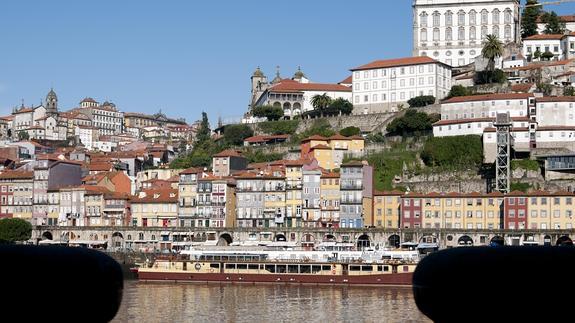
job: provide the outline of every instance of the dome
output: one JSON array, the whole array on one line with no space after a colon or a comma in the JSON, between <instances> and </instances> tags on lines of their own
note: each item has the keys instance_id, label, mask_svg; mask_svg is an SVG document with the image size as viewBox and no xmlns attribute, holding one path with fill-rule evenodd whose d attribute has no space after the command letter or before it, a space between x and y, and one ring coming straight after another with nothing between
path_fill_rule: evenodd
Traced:
<instances>
[{"instance_id":1,"label":"dome","mask_svg":"<svg viewBox=\"0 0 575 323\"><path fill-rule=\"evenodd\" d=\"M261 72L259 65L255 71L254 70L253 77L264 77L264 75L262 71Z\"/></svg>"},{"instance_id":2,"label":"dome","mask_svg":"<svg viewBox=\"0 0 575 323\"><path fill-rule=\"evenodd\" d=\"M279 66L277 66L276 69L276 75L274 79L272 80L272 84L274 84L278 83L282 81L282 79L280 75Z\"/></svg>"},{"instance_id":3,"label":"dome","mask_svg":"<svg viewBox=\"0 0 575 323\"><path fill-rule=\"evenodd\" d=\"M51 89L47 95L46 97L46 101L52 101L49 99L56 99L57 101L57 96L55 92L54 92L52 88Z\"/></svg>"},{"instance_id":4,"label":"dome","mask_svg":"<svg viewBox=\"0 0 575 323\"><path fill-rule=\"evenodd\" d=\"M296 71L294 75L294 79L300 79L305 77L305 74L302 72L300 67L298 65L298 70Z\"/></svg>"}]
</instances>

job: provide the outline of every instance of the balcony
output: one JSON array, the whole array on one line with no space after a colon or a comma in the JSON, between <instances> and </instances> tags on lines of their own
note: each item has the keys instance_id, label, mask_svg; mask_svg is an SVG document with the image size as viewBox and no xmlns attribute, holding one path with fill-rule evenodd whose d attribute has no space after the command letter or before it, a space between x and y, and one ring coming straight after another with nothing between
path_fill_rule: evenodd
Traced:
<instances>
[{"instance_id":1,"label":"balcony","mask_svg":"<svg viewBox=\"0 0 575 323\"><path fill-rule=\"evenodd\" d=\"M350 198L342 198L341 200L341 204L362 204L362 199Z\"/></svg>"},{"instance_id":2,"label":"balcony","mask_svg":"<svg viewBox=\"0 0 575 323\"><path fill-rule=\"evenodd\" d=\"M341 184L340 189L343 190L363 190L363 185L353 184Z\"/></svg>"},{"instance_id":3,"label":"balcony","mask_svg":"<svg viewBox=\"0 0 575 323\"><path fill-rule=\"evenodd\" d=\"M303 186L302 184L287 184L286 187L287 190L301 190Z\"/></svg>"}]
</instances>

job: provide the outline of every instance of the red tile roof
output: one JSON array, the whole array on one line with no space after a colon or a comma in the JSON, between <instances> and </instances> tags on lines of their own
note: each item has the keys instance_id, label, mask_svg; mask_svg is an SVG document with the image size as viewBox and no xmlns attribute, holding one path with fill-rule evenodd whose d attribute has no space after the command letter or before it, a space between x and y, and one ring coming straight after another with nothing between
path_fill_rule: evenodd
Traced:
<instances>
[{"instance_id":1,"label":"red tile roof","mask_svg":"<svg viewBox=\"0 0 575 323\"><path fill-rule=\"evenodd\" d=\"M186 169L178 174L181 174L179 175L186 174L195 174L202 173L203 171L203 169L198 167L199 168L195 168L193 167L191 168Z\"/></svg>"},{"instance_id":2,"label":"red tile roof","mask_svg":"<svg viewBox=\"0 0 575 323\"><path fill-rule=\"evenodd\" d=\"M336 172L322 172L321 178L340 178L340 174Z\"/></svg>"},{"instance_id":3,"label":"red tile roof","mask_svg":"<svg viewBox=\"0 0 575 323\"><path fill-rule=\"evenodd\" d=\"M289 135L272 135L270 136L255 136L244 139L245 142L252 143L257 143L266 142L272 140L279 139L283 139L285 140L289 138Z\"/></svg>"},{"instance_id":4,"label":"red tile roof","mask_svg":"<svg viewBox=\"0 0 575 323\"><path fill-rule=\"evenodd\" d=\"M449 119L437 121L437 122L432 125L436 126L448 125L461 124L467 123L486 122L495 122L495 118L487 117L483 118L478 118L456 119ZM512 121L516 122L527 121L525 122L530 121L529 117L514 117L513 116Z\"/></svg>"},{"instance_id":5,"label":"red tile roof","mask_svg":"<svg viewBox=\"0 0 575 323\"><path fill-rule=\"evenodd\" d=\"M243 157L239 151L232 149L227 149L213 156L214 157Z\"/></svg>"},{"instance_id":6,"label":"red tile roof","mask_svg":"<svg viewBox=\"0 0 575 323\"><path fill-rule=\"evenodd\" d=\"M344 136L338 133L339 134L336 134L328 138L330 140L351 140L351 138L347 137Z\"/></svg>"},{"instance_id":7,"label":"red tile roof","mask_svg":"<svg viewBox=\"0 0 575 323\"><path fill-rule=\"evenodd\" d=\"M537 98L536 101L537 103L554 102L575 102L575 96L554 96L550 97L545 97Z\"/></svg>"},{"instance_id":8,"label":"red tile roof","mask_svg":"<svg viewBox=\"0 0 575 323\"><path fill-rule=\"evenodd\" d=\"M20 171L16 170L18 171L6 171L1 174L0 175L0 180L3 179L32 179L33 177L33 172L24 171Z\"/></svg>"},{"instance_id":9,"label":"red tile roof","mask_svg":"<svg viewBox=\"0 0 575 323\"><path fill-rule=\"evenodd\" d=\"M569 131L574 131L575 129L575 127L571 126L543 126L537 128L537 131L564 131L562 130Z\"/></svg>"},{"instance_id":10,"label":"red tile roof","mask_svg":"<svg viewBox=\"0 0 575 323\"><path fill-rule=\"evenodd\" d=\"M337 84L310 83L300 83L296 81L286 79L273 86L268 90L271 92L280 92L284 93L291 92L315 91L336 92L352 92L352 89L349 87Z\"/></svg>"},{"instance_id":11,"label":"red tile roof","mask_svg":"<svg viewBox=\"0 0 575 323\"><path fill-rule=\"evenodd\" d=\"M143 192L147 195L141 198L137 195L132 197L132 203L178 203L178 189L164 189L162 190L147 190Z\"/></svg>"},{"instance_id":12,"label":"red tile roof","mask_svg":"<svg viewBox=\"0 0 575 323\"><path fill-rule=\"evenodd\" d=\"M318 135L314 135L312 136L304 139L300 142L305 142L314 140L315 141L327 141L329 138Z\"/></svg>"},{"instance_id":13,"label":"red tile roof","mask_svg":"<svg viewBox=\"0 0 575 323\"><path fill-rule=\"evenodd\" d=\"M91 171L110 171L113 167L112 163L104 162L94 162L89 164L88 169Z\"/></svg>"},{"instance_id":14,"label":"red tile roof","mask_svg":"<svg viewBox=\"0 0 575 323\"><path fill-rule=\"evenodd\" d=\"M564 35L562 34L539 34L537 35L533 35L523 39L523 41L538 40L560 40L562 39Z\"/></svg>"},{"instance_id":15,"label":"red tile roof","mask_svg":"<svg viewBox=\"0 0 575 323\"><path fill-rule=\"evenodd\" d=\"M460 103L464 102L481 101L507 100L514 100L527 99L535 96L529 93L501 93L499 94L489 94L468 96L454 97L442 102L443 104Z\"/></svg>"},{"instance_id":16,"label":"red tile roof","mask_svg":"<svg viewBox=\"0 0 575 323\"><path fill-rule=\"evenodd\" d=\"M338 83L339 84L352 84L352 78L353 76L351 75L349 76L345 79Z\"/></svg>"},{"instance_id":17,"label":"red tile roof","mask_svg":"<svg viewBox=\"0 0 575 323\"><path fill-rule=\"evenodd\" d=\"M534 85L534 83L523 83L521 84L516 84L511 86L511 91L514 92L519 92L528 93Z\"/></svg>"},{"instance_id":18,"label":"red tile roof","mask_svg":"<svg viewBox=\"0 0 575 323\"><path fill-rule=\"evenodd\" d=\"M394 59L382 60L377 60L367 64L351 69L351 71L371 69L383 68L404 66L411 65L427 64L432 63L437 63L442 64L442 63L431 58L426 56L421 56L419 57L410 57Z\"/></svg>"},{"instance_id":19,"label":"red tile roof","mask_svg":"<svg viewBox=\"0 0 575 323\"><path fill-rule=\"evenodd\" d=\"M311 146L311 150L317 150L315 149L326 150L331 150L331 147L327 146L328 145L319 144L317 145L316 145L312 147Z\"/></svg>"}]
</instances>

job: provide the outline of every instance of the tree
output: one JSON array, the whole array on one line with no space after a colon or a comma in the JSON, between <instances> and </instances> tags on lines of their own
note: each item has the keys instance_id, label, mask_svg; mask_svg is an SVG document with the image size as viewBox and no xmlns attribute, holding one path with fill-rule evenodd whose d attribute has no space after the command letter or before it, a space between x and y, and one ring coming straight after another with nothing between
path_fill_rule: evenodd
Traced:
<instances>
[{"instance_id":1,"label":"tree","mask_svg":"<svg viewBox=\"0 0 575 323\"><path fill-rule=\"evenodd\" d=\"M414 97L410 99L407 102L411 108L422 107L435 103L435 97L430 95L424 96L426 95Z\"/></svg>"},{"instance_id":2,"label":"tree","mask_svg":"<svg viewBox=\"0 0 575 323\"><path fill-rule=\"evenodd\" d=\"M26 131L23 130L18 133L18 137L20 141L27 140L29 140L29 135L27 131Z\"/></svg>"},{"instance_id":3,"label":"tree","mask_svg":"<svg viewBox=\"0 0 575 323\"><path fill-rule=\"evenodd\" d=\"M541 55L541 59L544 60L548 61L552 59L555 55L551 52L550 51L546 51L542 54Z\"/></svg>"},{"instance_id":4,"label":"tree","mask_svg":"<svg viewBox=\"0 0 575 323\"><path fill-rule=\"evenodd\" d=\"M329 110L334 110L339 112L339 114L344 115L348 115L352 113L353 109L353 104L349 101L345 99L342 98L338 98L333 101L332 101L330 107L329 105Z\"/></svg>"},{"instance_id":5,"label":"tree","mask_svg":"<svg viewBox=\"0 0 575 323\"><path fill-rule=\"evenodd\" d=\"M523 39L528 37L534 35L538 34L537 29L537 21L541 13L541 7L537 6L530 6L528 5L533 5L538 4L538 0L527 0L526 6L527 5L529 6L524 9L521 20L522 30L522 35L521 35Z\"/></svg>"},{"instance_id":6,"label":"tree","mask_svg":"<svg viewBox=\"0 0 575 323\"><path fill-rule=\"evenodd\" d=\"M572 86L568 86L564 88L564 96L575 96L575 88L572 87Z\"/></svg>"},{"instance_id":7,"label":"tree","mask_svg":"<svg viewBox=\"0 0 575 323\"><path fill-rule=\"evenodd\" d=\"M486 36L486 40L484 42L482 50L482 57L488 60L487 69L489 71L495 71L495 59L502 56L503 52L503 45L496 35L491 34Z\"/></svg>"},{"instance_id":8,"label":"tree","mask_svg":"<svg viewBox=\"0 0 575 323\"><path fill-rule=\"evenodd\" d=\"M332 102L331 98L326 94L328 93L325 93L321 95L316 95L312 97L311 102L313 107L320 112L320 116L323 117L323 113L331 103Z\"/></svg>"},{"instance_id":9,"label":"tree","mask_svg":"<svg viewBox=\"0 0 575 323\"><path fill-rule=\"evenodd\" d=\"M19 241L25 241L31 238L32 227L29 222L21 219L15 218L8 218L0 220L0 243L13 243Z\"/></svg>"},{"instance_id":10,"label":"tree","mask_svg":"<svg viewBox=\"0 0 575 323\"><path fill-rule=\"evenodd\" d=\"M474 168L479 168L483 162L483 152L481 136L475 135L467 135L465 136L435 137L429 138L425 143L421 157L425 164L429 166L437 166L451 169Z\"/></svg>"},{"instance_id":11,"label":"tree","mask_svg":"<svg viewBox=\"0 0 575 323\"><path fill-rule=\"evenodd\" d=\"M434 122L438 121L440 117L436 114L429 115L426 113L417 111L416 109L408 109L404 116L396 118L390 123L387 125L386 129L390 135L401 135L403 136L416 134L415 135L430 131Z\"/></svg>"},{"instance_id":12,"label":"tree","mask_svg":"<svg viewBox=\"0 0 575 323\"><path fill-rule=\"evenodd\" d=\"M471 91L466 87L462 85L453 85L448 95L448 98L454 97L467 96L472 95Z\"/></svg>"},{"instance_id":13,"label":"tree","mask_svg":"<svg viewBox=\"0 0 575 323\"><path fill-rule=\"evenodd\" d=\"M253 136L254 134L253 130L247 125L243 124L236 125L229 125L225 127L224 132L224 140L228 143L232 145L243 145L244 139Z\"/></svg>"},{"instance_id":14,"label":"tree","mask_svg":"<svg viewBox=\"0 0 575 323\"><path fill-rule=\"evenodd\" d=\"M198 131L196 135L196 142L203 142L211 139L210 132L210 127L208 117L206 112L202 112L202 120L199 127Z\"/></svg>"},{"instance_id":15,"label":"tree","mask_svg":"<svg viewBox=\"0 0 575 323\"><path fill-rule=\"evenodd\" d=\"M554 11L553 11L549 13L547 12L542 15L541 16L541 21L545 24L545 28L543 32L545 34L563 34L565 31L566 26L565 24Z\"/></svg>"},{"instance_id":16,"label":"tree","mask_svg":"<svg viewBox=\"0 0 575 323\"><path fill-rule=\"evenodd\" d=\"M540 59L542 54L540 50L538 49L537 48L533 55L533 59L535 60Z\"/></svg>"},{"instance_id":17,"label":"tree","mask_svg":"<svg viewBox=\"0 0 575 323\"><path fill-rule=\"evenodd\" d=\"M496 69L495 71L484 71L476 72L475 76L474 77L474 83L477 85L494 83L498 83L501 84L506 82L507 78L504 72L500 69Z\"/></svg>"},{"instance_id":18,"label":"tree","mask_svg":"<svg viewBox=\"0 0 575 323\"><path fill-rule=\"evenodd\" d=\"M252 110L252 114L256 117L262 118L266 117L268 121L273 121L281 119L284 115L283 109L281 107L277 107L266 105L262 106L258 106L256 107Z\"/></svg>"},{"instance_id":19,"label":"tree","mask_svg":"<svg viewBox=\"0 0 575 323\"><path fill-rule=\"evenodd\" d=\"M342 129L339 133L343 136L348 137L358 135L362 134L360 128L352 126Z\"/></svg>"}]
</instances>

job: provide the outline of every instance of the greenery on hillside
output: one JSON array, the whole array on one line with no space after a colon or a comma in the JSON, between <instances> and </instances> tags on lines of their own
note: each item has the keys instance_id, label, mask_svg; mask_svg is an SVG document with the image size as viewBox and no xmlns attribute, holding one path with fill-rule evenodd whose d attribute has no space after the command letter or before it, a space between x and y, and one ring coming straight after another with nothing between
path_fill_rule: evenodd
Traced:
<instances>
[{"instance_id":1,"label":"greenery on hillside","mask_svg":"<svg viewBox=\"0 0 575 323\"><path fill-rule=\"evenodd\" d=\"M483 153L481 137L477 135L467 135L465 136L437 137L430 137L425 143L421 156L422 159L427 166L438 167L449 170L476 169L480 167L483 162Z\"/></svg>"},{"instance_id":2,"label":"greenery on hillside","mask_svg":"<svg viewBox=\"0 0 575 323\"><path fill-rule=\"evenodd\" d=\"M405 114L405 115L394 119L392 122L387 125L386 129L390 135L399 135L403 136L410 135L420 135L429 132L432 128L432 124L440 120L440 115L436 114L428 114L423 112L419 112L415 109L408 109Z\"/></svg>"},{"instance_id":3,"label":"greenery on hillside","mask_svg":"<svg viewBox=\"0 0 575 323\"><path fill-rule=\"evenodd\" d=\"M535 160L527 159L521 159L517 160L512 160L511 162L511 166L512 170L521 169L535 171L539 171L540 167L539 163Z\"/></svg>"},{"instance_id":4,"label":"greenery on hillside","mask_svg":"<svg viewBox=\"0 0 575 323\"><path fill-rule=\"evenodd\" d=\"M177 169L183 169L191 167L211 167L212 156L222 150L221 144L218 144L211 139L208 117L206 113L202 111L202 120L198 130L192 151L187 154L180 156L170 163L170 168Z\"/></svg>"},{"instance_id":5,"label":"greenery on hillside","mask_svg":"<svg viewBox=\"0 0 575 323\"><path fill-rule=\"evenodd\" d=\"M360 128L352 126L341 129L339 132L342 136L348 137L357 135L361 135L361 131Z\"/></svg>"},{"instance_id":6,"label":"greenery on hillside","mask_svg":"<svg viewBox=\"0 0 575 323\"><path fill-rule=\"evenodd\" d=\"M251 137L255 134L253 131L248 125L244 124L238 124L236 125L227 125L224 129L224 141L226 144L239 146L243 144L244 139Z\"/></svg>"},{"instance_id":7,"label":"greenery on hillside","mask_svg":"<svg viewBox=\"0 0 575 323\"><path fill-rule=\"evenodd\" d=\"M473 94L471 90L468 88L462 85L453 85L448 95L447 100L448 98L464 96L469 96Z\"/></svg>"},{"instance_id":8,"label":"greenery on hillside","mask_svg":"<svg viewBox=\"0 0 575 323\"><path fill-rule=\"evenodd\" d=\"M313 122L312 126L305 131L299 134L294 134L292 137L292 143L298 144L304 139L316 135L327 137L333 136L336 132L332 128L328 121L324 119L317 119Z\"/></svg>"},{"instance_id":9,"label":"greenery on hillside","mask_svg":"<svg viewBox=\"0 0 575 323\"><path fill-rule=\"evenodd\" d=\"M522 39L526 38L533 35L537 35L537 20L541 13L541 7L537 6L531 6L525 8L522 15L521 22L522 31L521 32ZM539 2L536 0L527 0L527 5L533 5Z\"/></svg>"},{"instance_id":10,"label":"greenery on hillside","mask_svg":"<svg viewBox=\"0 0 575 323\"><path fill-rule=\"evenodd\" d=\"M528 192L531 188L532 187L531 184L527 183L517 182L512 182L510 185L510 189L511 191L515 191Z\"/></svg>"},{"instance_id":11,"label":"greenery on hillside","mask_svg":"<svg viewBox=\"0 0 575 323\"><path fill-rule=\"evenodd\" d=\"M431 95L424 95L415 97L409 99L407 103L411 108L424 107L435 103L435 97Z\"/></svg>"},{"instance_id":12,"label":"greenery on hillside","mask_svg":"<svg viewBox=\"0 0 575 323\"><path fill-rule=\"evenodd\" d=\"M258 128L263 132L270 135L274 135L287 134L291 135L295 133L299 124L299 120L280 120L276 121L270 121L258 123Z\"/></svg>"},{"instance_id":13,"label":"greenery on hillside","mask_svg":"<svg viewBox=\"0 0 575 323\"><path fill-rule=\"evenodd\" d=\"M550 12L546 12L541 15L541 21L545 24L545 28L543 32L545 34L565 34L566 25L553 10Z\"/></svg>"},{"instance_id":14,"label":"greenery on hillside","mask_svg":"<svg viewBox=\"0 0 575 323\"><path fill-rule=\"evenodd\" d=\"M258 106L252 109L252 114L256 117L263 118L263 117L267 118L268 121L273 121L278 120L284 116L284 113L282 108L280 107L276 107L268 105L263 105L265 106Z\"/></svg>"},{"instance_id":15,"label":"greenery on hillside","mask_svg":"<svg viewBox=\"0 0 575 323\"><path fill-rule=\"evenodd\" d=\"M243 156L247 158L249 163L255 163L270 162L280 160L284 157L282 153L275 153L265 152L264 150L258 149L247 149L243 154Z\"/></svg>"},{"instance_id":16,"label":"greenery on hillside","mask_svg":"<svg viewBox=\"0 0 575 323\"><path fill-rule=\"evenodd\" d=\"M0 219L0 244L4 244L17 242L29 240L31 237L32 227L30 223L22 219L13 218Z\"/></svg>"},{"instance_id":17,"label":"greenery on hillside","mask_svg":"<svg viewBox=\"0 0 575 323\"><path fill-rule=\"evenodd\" d=\"M493 83L497 83L501 84L506 82L507 81L507 77L506 77L504 72L500 69L496 69L493 71L488 71L488 70L477 72L476 73L474 77L474 83L477 85L488 84Z\"/></svg>"},{"instance_id":18,"label":"greenery on hillside","mask_svg":"<svg viewBox=\"0 0 575 323\"><path fill-rule=\"evenodd\" d=\"M340 98L333 100L328 100L322 96L314 96L316 100L314 104L314 110L308 111L303 113L302 117L311 117L311 118L332 116L345 115L349 115L353 110L353 104L347 100Z\"/></svg>"}]
</instances>

